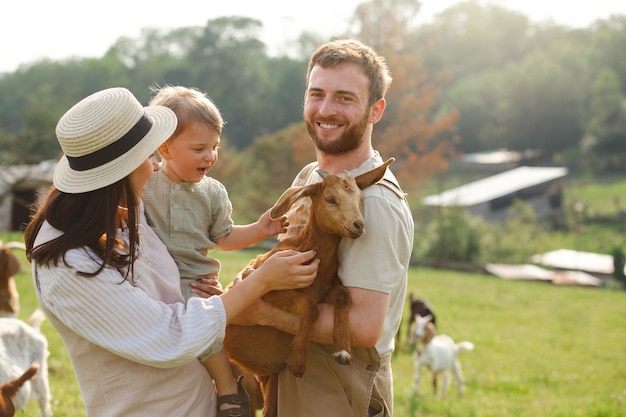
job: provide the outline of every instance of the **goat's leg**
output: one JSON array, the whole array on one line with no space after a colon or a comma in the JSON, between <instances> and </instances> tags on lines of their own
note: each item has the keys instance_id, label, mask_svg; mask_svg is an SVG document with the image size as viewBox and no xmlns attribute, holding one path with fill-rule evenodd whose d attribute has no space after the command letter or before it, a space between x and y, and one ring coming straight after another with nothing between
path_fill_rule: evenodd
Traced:
<instances>
[{"instance_id":1,"label":"goat's leg","mask_svg":"<svg viewBox=\"0 0 626 417\"><path fill-rule=\"evenodd\" d=\"M48 369L46 363L46 357L41 356L37 359L41 365L37 374L31 382L31 388L34 396L38 402L42 417L52 417L51 400L51 394L48 381ZM42 348L42 350L46 348Z\"/></svg>"},{"instance_id":2,"label":"goat's leg","mask_svg":"<svg viewBox=\"0 0 626 417\"><path fill-rule=\"evenodd\" d=\"M262 417L277 417L278 399L278 374L273 374L266 376L262 377L260 383L262 391L264 402L262 413Z\"/></svg>"},{"instance_id":3,"label":"goat's leg","mask_svg":"<svg viewBox=\"0 0 626 417\"><path fill-rule=\"evenodd\" d=\"M446 396L449 384L449 378L450 372L447 370L445 370L441 372L442 376L442 381L440 393L440 397L442 397Z\"/></svg>"},{"instance_id":4,"label":"goat's leg","mask_svg":"<svg viewBox=\"0 0 626 417\"><path fill-rule=\"evenodd\" d=\"M293 375L300 377L304 374L306 366L306 355L310 338L311 329L319 314L317 304L312 296L295 290L284 290L282 291L273 291L265 295L263 299L267 302L286 311L293 313L300 318L299 327L291 342L290 349L291 351L286 361L289 368Z\"/></svg>"},{"instance_id":5,"label":"goat's leg","mask_svg":"<svg viewBox=\"0 0 626 417\"><path fill-rule=\"evenodd\" d=\"M421 363L419 359L419 355L415 352L413 353L414 365L413 387L414 394L418 394L419 393L419 389L420 373Z\"/></svg>"},{"instance_id":6,"label":"goat's leg","mask_svg":"<svg viewBox=\"0 0 626 417\"><path fill-rule=\"evenodd\" d=\"M465 381L460 362L457 359L454 364L453 369L454 375L456 380L458 392L459 395L463 395L465 390Z\"/></svg>"},{"instance_id":7,"label":"goat's leg","mask_svg":"<svg viewBox=\"0 0 626 417\"><path fill-rule=\"evenodd\" d=\"M300 305L301 310L300 319L300 323L297 334L293 337L291 348L291 352L287 360L287 364L292 374L301 378L305 371L306 365L306 357L312 328L319 314L317 305L307 298L302 298Z\"/></svg>"},{"instance_id":8,"label":"goat's leg","mask_svg":"<svg viewBox=\"0 0 626 417\"><path fill-rule=\"evenodd\" d=\"M350 337L349 316L350 298L348 290L342 286L334 286L330 291L329 297L334 308L334 327L333 332L334 356L337 362L346 365L351 363L351 350Z\"/></svg>"}]
</instances>

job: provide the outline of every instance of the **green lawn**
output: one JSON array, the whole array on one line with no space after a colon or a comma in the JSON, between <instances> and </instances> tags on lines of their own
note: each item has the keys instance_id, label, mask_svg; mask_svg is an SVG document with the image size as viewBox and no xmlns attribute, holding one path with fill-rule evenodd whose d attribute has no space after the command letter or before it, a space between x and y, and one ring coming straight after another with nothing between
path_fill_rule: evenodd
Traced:
<instances>
[{"instance_id":1,"label":"green lawn","mask_svg":"<svg viewBox=\"0 0 626 417\"><path fill-rule=\"evenodd\" d=\"M435 309L440 332L448 334L458 341L471 340L476 350L462 354L461 359L467 383L466 396L458 397L452 385L447 398L438 399L433 396L430 384L431 376L427 371L422 372L421 396L412 396L412 354L404 344L404 337L393 362L395 393L395 416L427 416L482 417L521 416L604 417L625 415L626 406L626 293L601 289L559 287L543 283L505 281L482 275L424 269L411 269L409 279L409 291L428 300ZM84 416L80 395L62 342L48 321L42 327L50 343L50 381L53 397L53 410L56 417ZM23 270L16 278L21 304L21 318L26 320L37 306L28 265L21 252ZM223 262L223 277L230 277L255 254L247 251L217 254ZM38 417L40 412L32 400L26 411L17 415L21 417ZM0 239L9 240L9 236L0 234Z\"/></svg>"}]
</instances>

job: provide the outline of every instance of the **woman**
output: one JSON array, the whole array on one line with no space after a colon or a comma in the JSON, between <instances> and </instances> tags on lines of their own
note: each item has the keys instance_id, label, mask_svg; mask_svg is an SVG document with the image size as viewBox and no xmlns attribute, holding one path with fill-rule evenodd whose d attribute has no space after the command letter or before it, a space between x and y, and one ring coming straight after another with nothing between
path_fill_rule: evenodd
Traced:
<instances>
[{"instance_id":1,"label":"woman","mask_svg":"<svg viewBox=\"0 0 626 417\"><path fill-rule=\"evenodd\" d=\"M89 416L216 416L213 381L197 358L214 344L222 342L226 325L261 296L271 290L306 287L315 278L318 261L305 265L316 254L287 251L279 254L229 291L209 298L194 297L185 305L180 291L178 270L167 250L145 223L140 195L146 182L158 167L152 156L157 147L169 137L176 127L176 116L168 108L157 106L143 107L129 91L123 88L112 88L95 93L76 104L57 123L56 134L64 154L54 171L53 184L25 230L25 239L39 304L62 337L70 357Z\"/></svg>"}]
</instances>

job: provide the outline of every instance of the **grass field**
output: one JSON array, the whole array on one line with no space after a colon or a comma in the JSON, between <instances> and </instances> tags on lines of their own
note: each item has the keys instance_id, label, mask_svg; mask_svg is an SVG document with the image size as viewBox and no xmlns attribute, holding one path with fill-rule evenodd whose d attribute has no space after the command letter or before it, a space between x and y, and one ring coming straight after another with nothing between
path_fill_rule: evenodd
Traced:
<instances>
[{"instance_id":1,"label":"grass field","mask_svg":"<svg viewBox=\"0 0 626 417\"><path fill-rule=\"evenodd\" d=\"M470 340L476 345L475 350L462 354L461 359L467 383L466 395L458 398L453 385L446 399L438 399L433 396L428 371L423 372L420 397L412 394L412 358L410 350L404 345L405 335L393 360L395 395L395 416L498 417L506 416L613 417L626 416L626 292L600 289L559 287L543 283L506 281L483 275L424 269L411 269L409 279L409 291L428 300L435 309L440 332L448 334L456 340ZM72 369L60 338L48 321L42 326L50 346L50 383L53 396L53 409L55 417L75 417L84 415L82 403ZM21 304L20 317L25 320L37 306L30 275L30 267L21 253L24 269L16 278ZM245 251L217 254L223 262L223 277L230 277L255 254ZM20 417L38 417L40 412L32 400ZM0 234L0 239L7 241L18 235L4 235Z\"/></svg>"}]
</instances>

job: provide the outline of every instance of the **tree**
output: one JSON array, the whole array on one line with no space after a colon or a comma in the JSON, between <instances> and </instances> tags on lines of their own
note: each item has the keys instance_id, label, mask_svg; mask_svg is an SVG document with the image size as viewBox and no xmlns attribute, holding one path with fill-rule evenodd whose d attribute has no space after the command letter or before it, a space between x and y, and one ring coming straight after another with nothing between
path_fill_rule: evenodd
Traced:
<instances>
[{"instance_id":1,"label":"tree","mask_svg":"<svg viewBox=\"0 0 626 417\"><path fill-rule=\"evenodd\" d=\"M584 143L588 149L593 149L603 154L611 154L617 151L626 152L626 102L619 77L611 69L605 68L599 72L591 87L591 93L586 110L586 124L585 128L586 138Z\"/></svg>"},{"instance_id":2,"label":"tree","mask_svg":"<svg viewBox=\"0 0 626 417\"><path fill-rule=\"evenodd\" d=\"M256 220L260 214L272 206L282 192L291 185L292 180L303 166L315 159L314 148L311 143L303 122L298 122L275 133L258 138L253 144L243 151L239 152L234 164L232 150L220 152L220 163L216 166L215 174L226 186L232 196L233 206L237 208L237 216L247 222ZM227 155L228 160L224 160L223 155Z\"/></svg>"},{"instance_id":3,"label":"tree","mask_svg":"<svg viewBox=\"0 0 626 417\"><path fill-rule=\"evenodd\" d=\"M620 83L622 87L622 92L625 93L626 85L626 60L623 59L623 51L626 51L626 15L614 15L606 19L597 21L592 24L588 32L590 39L590 53L589 60L594 63L599 68L607 68L612 70L620 79Z\"/></svg>"},{"instance_id":4,"label":"tree","mask_svg":"<svg viewBox=\"0 0 626 417\"><path fill-rule=\"evenodd\" d=\"M510 66L503 74L507 89L501 113L504 137L510 148L516 150L541 149L545 157L549 159L556 153L578 145L583 135L580 110L583 92L580 82L580 76L572 68L567 59L557 59L543 51L535 51L518 64Z\"/></svg>"},{"instance_id":5,"label":"tree","mask_svg":"<svg viewBox=\"0 0 626 417\"><path fill-rule=\"evenodd\" d=\"M460 114L458 122L458 131L462 137L458 147L464 152L476 152L488 149L496 149L509 146L506 140L506 128L502 116L502 111L505 101L507 86L503 81L502 71L489 69L468 75L457 81L448 91L445 98L446 105L456 107Z\"/></svg>"},{"instance_id":6,"label":"tree","mask_svg":"<svg viewBox=\"0 0 626 417\"><path fill-rule=\"evenodd\" d=\"M148 99L151 86L168 84L177 85L191 85L192 80L184 62L184 57L200 36L202 28L198 27L186 27L169 31L155 28L145 28L141 30L140 38L134 39L123 37L119 38L107 52L104 58L119 62L123 67L132 84L141 87L136 93L141 100Z\"/></svg>"},{"instance_id":7,"label":"tree","mask_svg":"<svg viewBox=\"0 0 626 417\"><path fill-rule=\"evenodd\" d=\"M530 49L529 36L531 29L528 18L520 13L494 5L483 6L475 0L457 3L436 16L433 23L425 25L419 29L420 50L426 67L432 70L446 68L453 80L459 80L466 76L489 70L501 69L511 62L519 61Z\"/></svg>"},{"instance_id":8,"label":"tree","mask_svg":"<svg viewBox=\"0 0 626 417\"><path fill-rule=\"evenodd\" d=\"M407 187L411 187L408 181L415 181L420 178L431 176L444 171L447 166L447 161L453 156L454 126L458 116L455 110L437 112L438 88L428 80L430 75L421 63L420 58L411 47L418 40L415 34L415 18L419 12L420 2L413 0L373 0L360 5L355 12L355 26L358 30L357 36L384 56L388 62L394 78L392 85L386 96L388 106L384 117L376 126L375 145L385 157L393 156L397 158L393 168L400 180L406 180ZM384 139L378 142L379 137Z\"/></svg>"},{"instance_id":9,"label":"tree","mask_svg":"<svg viewBox=\"0 0 626 417\"><path fill-rule=\"evenodd\" d=\"M261 21L240 17L223 17L209 21L195 43L188 52L186 58L188 68L192 69L194 85L206 91L214 100L227 121L225 132L231 145L240 149L250 144L255 136L270 132L258 131L259 126L264 126L265 106L259 105L267 96L268 79L265 46L259 39L259 33L262 26Z\"/></svg>"},{"instance_id":10,"label":"tree","mask_svg":"<svg viewBox=\"0 0 626 417\"><path fill-rule=\"evenodd\" d=\"M13 163L26 164L36 164L42 161L56 159L60 156L60 151L54 128L59 118L49 105L48 99L37 97L30 97L29 104L27 107L25 128L16 135L12 148L10 152L14 157Z\"/></svg>"}]
</instances>

